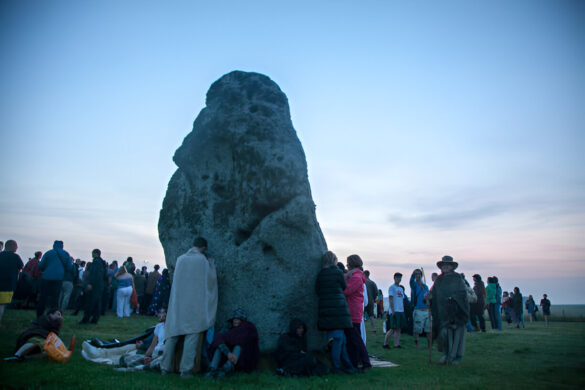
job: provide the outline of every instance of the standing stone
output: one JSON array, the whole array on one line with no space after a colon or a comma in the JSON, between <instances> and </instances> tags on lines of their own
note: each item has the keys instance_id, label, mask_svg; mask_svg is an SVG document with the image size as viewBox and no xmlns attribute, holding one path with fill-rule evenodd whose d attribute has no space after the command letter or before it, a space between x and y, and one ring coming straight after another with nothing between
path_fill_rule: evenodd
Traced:
<instances>
[{"instance_id":1,"label":"standing stone","mask_svg":"<svg viewBox=\"0 0 585 390\"><path fill-rule=\"evenodd\" d=\"M167 265L173 271L177 257L189 249L195 236L201 235L208 240L208 255L215 259L218 273L219 299L216 331L222 330L233 310L240 307L247 311L250 320L255 323L259 331L261 352L270 352L275 348L278 336L288 329L291 318L298 317L308 324L310 347L315 348L322 346L323 338L316 326L317 306L315 280L320 268L322 254L326 251L326 244L315 215L315 205L312 200L304 152L291 121L287 98L274 81L261 74L235 71L225 75L212 84L207 94L206 105L195 120L193 128L173 157L178 168L170 180L159 219L159 237L164 249Z\"/></svg>"}]
</instances>

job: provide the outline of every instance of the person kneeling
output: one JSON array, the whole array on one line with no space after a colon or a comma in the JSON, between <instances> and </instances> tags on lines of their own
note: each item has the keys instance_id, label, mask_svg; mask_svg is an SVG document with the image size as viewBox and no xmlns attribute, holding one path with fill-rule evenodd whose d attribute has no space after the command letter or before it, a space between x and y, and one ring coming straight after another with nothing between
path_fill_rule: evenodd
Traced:
<instances>
[{"instance_id":1,"label":"person kneeling","mask_svg":"<svg viewBox=\"0 0 585 390\"><path fill-rule=\"evenodd\" d=\"M244 310L236 309L228 321L230 328L227 332L216 335L209 354L212 358L206 377L223 377L227 374L233 371L253 372L257 366L259 358L258 334L255 325L251 322L247 321L247 316Z\"/></svg>"}]
</instances>

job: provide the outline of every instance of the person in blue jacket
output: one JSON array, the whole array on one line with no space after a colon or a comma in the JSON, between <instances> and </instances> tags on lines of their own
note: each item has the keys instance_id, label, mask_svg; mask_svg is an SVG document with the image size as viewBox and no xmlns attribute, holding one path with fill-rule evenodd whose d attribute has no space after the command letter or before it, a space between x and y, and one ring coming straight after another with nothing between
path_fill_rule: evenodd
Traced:
<instances>
[{"instance_id":1,"label":"person in blue jacket","mask_svg":"<svg viewBox=\"0 0 585 390\"><path fill-rule=\"evenodd\" d=\"M51 311L58 308L58 301L65 272L73 267L72 257L63 248L63 241L56 240L53 245L53 249L46 252L40 260L39 267L42 272L39 302L37 308L37 317L42 316L47 308Z\"/></svg>"}]
</instances>

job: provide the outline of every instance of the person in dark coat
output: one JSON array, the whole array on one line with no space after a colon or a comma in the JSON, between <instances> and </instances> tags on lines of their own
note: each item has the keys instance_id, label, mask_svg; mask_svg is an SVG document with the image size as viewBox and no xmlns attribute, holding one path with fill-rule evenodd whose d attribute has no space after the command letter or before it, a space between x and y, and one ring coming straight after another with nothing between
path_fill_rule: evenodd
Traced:
<instances>
[{"instance_id":1,"label":"person in dark coat","mask_svg":"<svg viewBox=\"0 0 585 390\"><path fill-rule=\"evenodd\" d=\"M259 339L257 330L254 324L247 320L247 315L243 309L237 309L228 321L230 328L227 332L216 334L208 355L213 357L209 367L210 371L206 375L206 377L223 377L227 374L233 371L243 371L249 373L256 370L259 358Z\"/></svg>"},{"instance_id":2,"label":"person in dark coat","mask_svg":"<svg viewBox=\"0 0 585 390\"><path fill-rule=\"evenodd\" d=\"M294 319L290 321L289 331L279 337L277 348L274 355L278 364L277 374L285 376L302 376L323 375L327 373L329 369L319 362L311 352L307 350L307 327L305 323L299 319Z\"/></svg>"},{"instance_id":3,"label":"person in dark coat","mask_svg":"<svg viewBox=\"0 0 585 390\"><path fill-rule=\"evenodd\" d=\"M145 314L146 310L144 296L146 284L145 267L142 267L142 270L138 272L134 275L134 282L136 293L138 297L139 307L136 311L136 313Z\"/></svg>"},{"instance_id":4,"label":"person in dark coat","mask_svg":"<svg viewBox=\"0 0 585 390\"><path fill-rule=\"evenodd\" d=\"M171 286L170 282L168 269L165 268L162 273L157 282L154 294L152 297L151 302L147 310L147 315L152 315L158 312L161 308L168 306L170 295ZM145 301L147 300L145 297Z\"/></svg>"},{"instance_id":5,"label":"person in dark coat","mask_svg":"<svg viewBox=\"0 0 585 390\"><path fill-rule=\"evenodd\" d=\"M6 305L11 303L13 293L16 288L18 276L20 271L23 267L23 263L19 255L15 253L18 247L16 241L12 240L8 240L6 243L6 250L0 252L0 323L6 306Z\"/></svg>"},{"instance_id":6,"label":"person in dark coat","mask_svg":"<svg viewBox=\"0 0 585 390\"><path fill-rule=\"evenodd\" d=\"M438 364L459 364L463 358L465 343L465 326L469 318L469 305L466 286L460 274L455 272L458 265L451 256L445 256L436 265L443 271L436 280L430 293L431 297L431 303L433 327L438 326L439 342L442 346L442 351L443 355ZM437 334L434 330L432 334Z\"/></svg>"},{"instance_id":7,"label":"person in dark coat","mask_svg":"<svg viewBox=\"0 0 585 390\"><path fill-rule=\"evenodd\" d=\"M85 310L83 319L78 323L84 324L90 323L97 324L100 316L101 310L102 295L107 281L107 266L105 262L101 257L101 251L98 249L93 249L92 254L93 259L85 290Z\"/></svg>"},{"instance_id":8,"label":"person in dark coat","mask_svg":"<svg viewBox=\"0 0 585 390\"><path fill-rule=\"evenodd\" d=\"M474 285L473 289L477 297L477 301L474 303L470 303L470 316L471 324L476 331L481 330L481 332L486 332L485 320L484 317L485 305L486 307L485 301L486 295L487 297L485 286L479 274L473 275ZM478 329L477 322L479 320L479 327Z\"/></svg>"},{"instance_id":9,"label":"person in dark coat","mask_svg":"<svg viewBox=\"0 0 585 390\"><path fill-rule=\"evenodd\" d=\"M374 318L374 308L376 304L376 300L378 291L378 288L375 282L370 279L370 271L365 269L364 274L366 278L366 287L368 299L368 303L365 308L365 312L366 312L371 324L373 334L377 334L376 333Z\"/></svg>"},{"instance_id":10,"label":"person in dark coat","mask_svg":"<svg viewBox=\"0 0 585 390\"><path fill-rule=\"evenodd\" d=\"M518 287L514 287L514 294L511 300L511 305L516 317L516 327L519 328L521 324L524 329L525 325L524 323L523 306L523 297Z\"/></svg>"},{"instance_id":11,"label":"person in dark coat","mask_svg":"<svg viewBox=\"0 0 585 390\"><path fill-rule=\"evenodd\" d=\"M319 273L316 280L316 291L318 298L318 326L319 330L326 331L328 340L332 340L331 349L331 355L334 372L344 371L348 373L354 373L355 369L352 364L348 355L344 330L353 328L347 302L344 293L346 286L342 271L336 266L337 258L333 252L327 251L322 258L322 269Z\"/></svg>"}]
</instances>

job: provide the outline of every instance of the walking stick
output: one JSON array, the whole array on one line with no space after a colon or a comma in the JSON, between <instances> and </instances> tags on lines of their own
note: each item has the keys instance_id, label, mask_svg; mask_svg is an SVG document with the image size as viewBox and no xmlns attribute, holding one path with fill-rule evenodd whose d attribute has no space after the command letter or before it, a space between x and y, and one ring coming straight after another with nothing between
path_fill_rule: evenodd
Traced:
<instances>
[{"instance_id":1,"label":"walking stick","mask_svg":"<svg viewBox=\"0 0 585 390\"><path fill-rule=\"evenodd\" d=\"M433 340L432 333L433 329L432 322L432 317L431 313L430 300L426 299L427 306L428 312L429 325L430 333L430 342L428 342L429 356L429 364L432 364L432 346ZM423 267L421 267L421 270L423 278L423 281L426 285L426 279Z\"/></svg>"}]
</instances>

